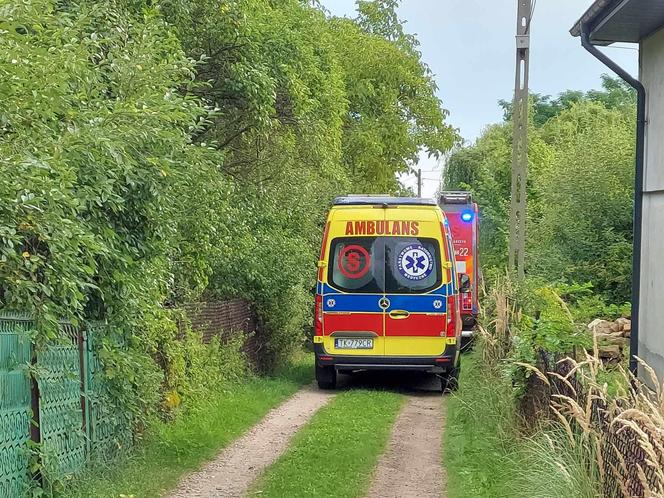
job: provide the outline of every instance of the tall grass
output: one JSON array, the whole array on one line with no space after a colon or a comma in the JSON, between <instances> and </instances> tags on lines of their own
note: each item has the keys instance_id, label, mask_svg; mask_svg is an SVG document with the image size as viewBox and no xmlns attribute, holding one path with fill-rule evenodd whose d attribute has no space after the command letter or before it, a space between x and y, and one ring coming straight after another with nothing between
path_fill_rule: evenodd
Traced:
<instances>
[{"instance_id":1,"label":"tall grass","mask_svg":"<svg viewBox=\"0 0 664 498\"><path fill-rule=\"evenodd\" d=\"M566 432L553 424L543 425L528 436L521 430L524 424L520 416L511 383L499 366L487 364L484 359L488 354L481 343L472 355L464 359L464 369L458 393L448 399L443 461L448 471L448 497L453 498L487 498L492 497L555 498L568 497L591 498L596 496L597 480L586 469L586 462L578 447L568 445Z\"/></svg>"},{"instance_id":2,"label":"tall grass","mask_svg":"<svg viewBox=\"0 0 664 498\"><path fill-rule=\"evenodd\" d=\"M535 364L516 360L521 359L518 349L524 340L519 331L519 325L524 317L519 304L526 298L508 278L495 283L485 295L484 315L479 328L479 362L475 367L479 377L464 371L468 385L460 390L458 398L452 401L453 417L472 421L471 428L462 420L460 429L468 431L474 427L485 432L485 444L505 458L505 469L510 481L493 495L512 496L599 496L604 492L614 490L617 496L635 496L664 497L664 387L651 368L640 360L641 379L634 377L621 366L608 368L599 358L597 338L593 337L591 351L578 351L556 364L552 371ZM530 428L530 437L520 436L519 427L522 423L510 377L519 368L526 377L535 375L539 382L528 383L528 390L539 389L544 397L550 396L550 411ZM451 496L490 496L486 494L462 493ZM560 299L561 305L572 322L572 314ZM476 451L479 461L485 461L480 451ZM490 461L484 463L490 470L494 467Z\"/></svg>"},{"instance_id":3,"label":"tall grass","mask_svg":"<svg viewBox=\"0 0 664 498\"><path fill-rule=\"evenodd\" d=\"M598 357L597 342L595 338L593 354L587 352L585 360L579 362L569 357L564 360L571 369L566 375L562 376L556 372L546 372L550 379L563 382L570 392L552 395L551 409L565 429L568 446L580 452L588 463L587 469L597 473L601 482L617 489L623 497L635 496L664 497L664 397L662 385L651 367L639 359L643 378L637 378L619 366L622 383L629 389L610 396L608 383L602 381L605 377L606 367Z\"/></svg>"}]
</instances>

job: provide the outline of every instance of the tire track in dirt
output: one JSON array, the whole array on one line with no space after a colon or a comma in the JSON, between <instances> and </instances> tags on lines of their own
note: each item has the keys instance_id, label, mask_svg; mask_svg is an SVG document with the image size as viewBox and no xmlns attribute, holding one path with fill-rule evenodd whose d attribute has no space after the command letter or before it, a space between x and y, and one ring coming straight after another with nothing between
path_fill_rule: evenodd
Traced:
<instances>
[{"instance_id":1,"label":"tire track in dirt","mask_svg":"<svg viewBox=\"0 0 664 498\"><path fill-rule=\"evenodd\" d=\"M409 395L409 400L399 415L393 428L388 448L379 461L373 477L372 484L367 498L424 498L444 496L445 475L441 459L441 447L444 422L444 412L440 393Z\"/></svg>"},{"instance_id":2,"label":"tire track in dirt","mask_svg":"<svg viewBox=\"0 0 664 498\"><path fill-rule=\"evenodd\" d=\"M285 451L292 437L313 415L333 397L332 393L320 391L312 387L307 387L297 393L281 405L273 409L256 425L232 444L218 454L216 458L198 471L184 478L176 490L169 495L170 498L237 497L244 496L256 478Z\"/></svg>"}]
</instances>

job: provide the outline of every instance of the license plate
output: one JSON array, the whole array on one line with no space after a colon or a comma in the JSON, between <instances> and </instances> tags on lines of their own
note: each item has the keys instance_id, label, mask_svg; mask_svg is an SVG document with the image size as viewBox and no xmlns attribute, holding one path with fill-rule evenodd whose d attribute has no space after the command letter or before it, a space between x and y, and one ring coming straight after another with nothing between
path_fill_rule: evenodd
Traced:
<instances>
[{"instance_id":1,"label":"license plate","mask_svg":"<svg viewBox=\"0 0 664 498\"><path fill-rule=\"evenodd\" d=\"M373 349L373 338L335 338L335 349Z\"/></svg>"}]
</instances>

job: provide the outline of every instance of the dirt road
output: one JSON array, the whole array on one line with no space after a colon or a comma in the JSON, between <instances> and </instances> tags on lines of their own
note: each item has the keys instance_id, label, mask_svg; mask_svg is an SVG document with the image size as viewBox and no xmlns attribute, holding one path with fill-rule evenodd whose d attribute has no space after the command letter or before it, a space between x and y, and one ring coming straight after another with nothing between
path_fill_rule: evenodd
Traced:
<instances>
[{"instance_id":1,"label":"dirt road","mask_svg":"<svg viewBox=\"0 0 664 498\"><path fill-rule=\"evenodd\" d=\"M171 498L236 497L244 496L257 476L283 453L293 435L323 406L333 397L332 393L320 391L313 387L307 387L296 394L283 404L269 412L263 420L233 444L220 453L215 459L199 471L192 474L185 478L170 496Z\"/></svg>"},{"instance_id":2,"label":"dirt road","mask_svg":"<svg viewBox=\"0 0 664 498\"><path fill-rule=\"evenodd\" d=\"M398 417L393 429L388 448L379 461L368 496L372 498L406 498L441 497L444 493L444 472L441 460L441 439L444 417L440 393L425 394L410 394L406 405Z\"/></svg>"},{"instance_id":3,"label":"dirt road","mask_svg":"<svg viewBox=\"0 0 664 498\"><path fill-rule=\"evenodd\" d=\"M405 372L368 372L350 377L342 375L339 390L368 388L394 390L405 394L407 400L393 427L389 443L374 472L368 498L439 498L444 496L445 477L441 459L441 440L444 421L444 411L438 381L430 376ZM313 386L304 389L280 406L269 412L263 420L199 471L187 476L169 498L182 498L243 497L263 471L269 466L286 450L291 439L322 406L332 399L334 392L324 392Z\"/></svg>"}]
</instances>

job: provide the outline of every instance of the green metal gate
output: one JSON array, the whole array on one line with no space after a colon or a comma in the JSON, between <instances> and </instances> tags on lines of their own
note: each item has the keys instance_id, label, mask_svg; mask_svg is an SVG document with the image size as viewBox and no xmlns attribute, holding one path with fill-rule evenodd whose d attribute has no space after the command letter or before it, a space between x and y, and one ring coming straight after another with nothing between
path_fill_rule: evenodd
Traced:
<instances>
[{"instance_id":1,"label":"green metal gate","mask_svg":"<svg viewBox=\"0 0 664 498\"><path fill-rule=\"evenodd\" d=\"M113 459L119 454L125 453L132 444L131 418L128 413L113 404L109 395L108 387L102 374L102 365L96 353L99 345L102 329L105 325L98 323L89 323L85 337L85 378L84 395L87 402L86 415L86 431L90 447L89 453L92 460L107 462ZM121 345L116 344L114 348L123 349Z\"/></svg>"},{"instance_id":2,"label":"green metal gate","mask_svg":"<svg viewBox=\"0 0 664 498\"><path fill-rule=\"evenodd\" d=\"M60 325L61 335L58 342L49 346L37 354L36 368L39 397L39 429L42 448L42 461L45 477L57 479L77 473L86 465L86 442L83 430L83 408L81 398L82 377L80 372L84 366L81 361L79 341L79 331L71 324L65 323Z\"/></svg>"},{"instance_id":3,"label":"green metal gate","mask_svg":"<svg viewBox=\"0 0 664 498\"><path fill-rule=\"evenodd\" d=\"M28 331L33 327L29 320L19 315L0 316L0 498L13 498L23 496L30 482L28 474L28 442L30 438L31 398L30 380L27 368L31 359L31 349Z\"/></svg>"},{"instance_id":4,"label":"green metal gate","mask_svg":"<svg viewBox=\"0 0 664 498\"><path fill-rule=\"evenodd\" d=\"M103 461L108 462L132 446L131 417L112 403L96 350L103 332L101 324L88 325L87 329L75 327L69 323L60 323L60 338L36 352L31 345L30 334L35 328L34 321L25 316L9 313L0 313L0 498L18 498L23 496L33 482L29 472L29 440L36 442L34 458L40 458L43 480L48 483L65 480L81 471L89 461Z\"/></svg>"}]
</instances>

